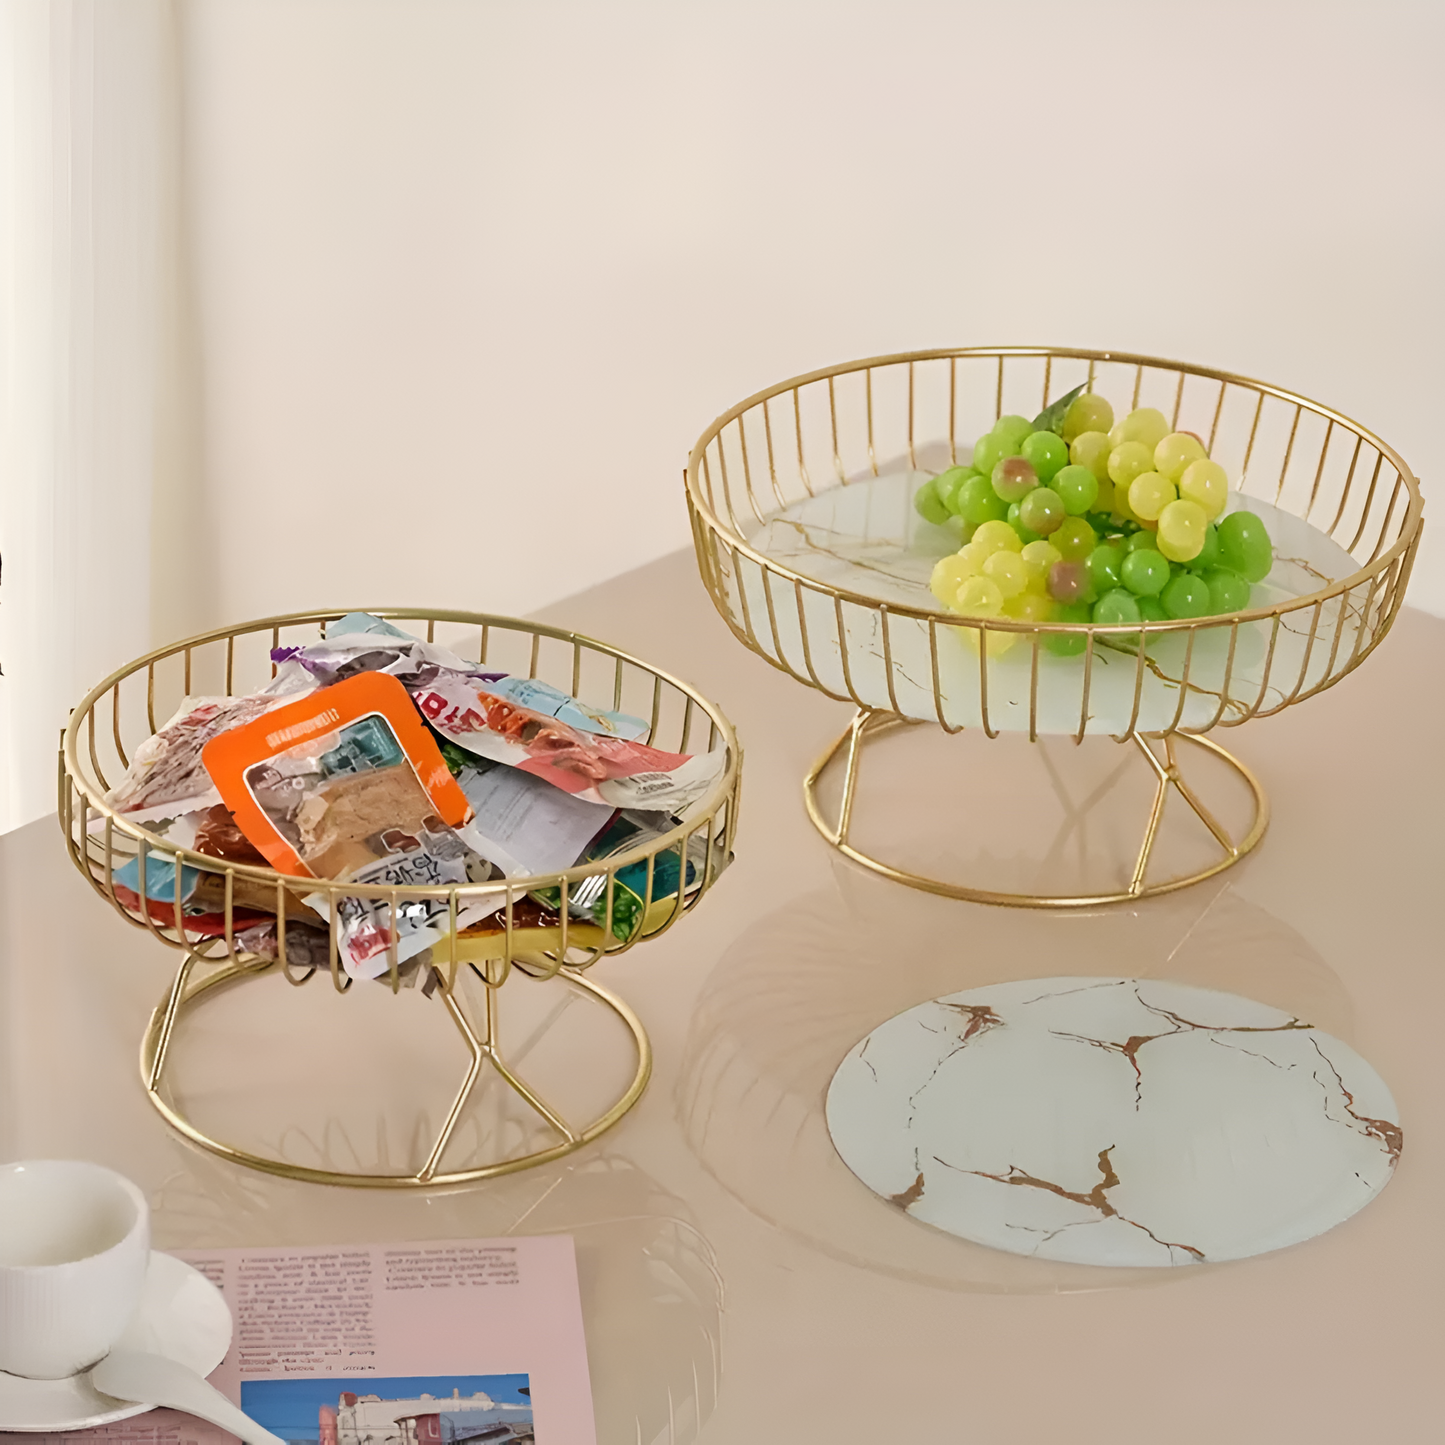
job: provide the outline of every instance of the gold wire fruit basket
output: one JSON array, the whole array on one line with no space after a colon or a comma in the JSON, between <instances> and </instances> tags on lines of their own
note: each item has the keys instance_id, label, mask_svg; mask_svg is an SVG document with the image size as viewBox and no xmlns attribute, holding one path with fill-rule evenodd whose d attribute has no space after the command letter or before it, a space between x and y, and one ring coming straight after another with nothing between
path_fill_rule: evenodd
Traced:
<instances>
[{"instance_id":1,"label":"gold wire fruit basket","mask_svg":"<svg viewBox=\"0 0 1445 1445\"><path fill-rule=\"evenodd\" d=\"M1401 458L1376 435L1335 411L1275 386L1219 371L1139 355L1044 347L988 347L902 353L831 366L769 387L723 413L700 437L687 462L686 487L700 572L718 610L738 640L798 681L857 707L851 726L823 753L804 779L805 802L814 825L840 853L883 876L946 896L1027 907L1084 907L1148 896L1200 881L1237 862L1259 842L1269 822L1265 790L1247 768L1205 733L1276 713L1330 687L1362 662L1387 633L1403 595L1420 537L1424 507L1418 483ZM1157 406L1175 430L1194 431L1227 472L1237 500L1264 517L1275 545L1275 565L1247 611L1195 619L1109 626L959 617L934 602L928 573L961 539L915 517L911 496L923 480L965 460L970 441L1007 413L1033 414L1080 385L1128 407ZM866 745L909 724L932 722L949 734L975 728L987 737L1111 737L1146 761L1153 789L1141 839L1117 885L1077 892L1023 893L941 879L874 855L852 837ZM1169 796L1176 794L1207 829L1217 850L1204 864L1155 876L1149 868ZM1248 790L1251 818L1231 832L1181 772L1183 743L1222 762ZM1056 656L1049 641L1066 637L1078 655Z\"/></svg>"},{"instance_id":2,"label":"gold wire fruit basket","mask_svg":"<svg viewBox=\"0 0 1445 1445\"><path fill-rule=\"evenodd\" d=\"M182 954L170 986L150 1017L139 1052L142 1082L152 1105L188 1140L226 1159L296 1180L402 1189L462 1184L550 1161L581 1147L618 1122L643 1094L651 1071L651 1048L642 1024L624 1001L586 976L592 964L659 936L699 903L731 857L742 759L732 728L721 711L686 684L613 647L571 632L501 617L440 610L379 609L374 612L491 669L536 679L648 721L647 744L678 753L726 750L718 780L682 815L678 827L642 846L551 875L436 887L362 885L305 879L305 892L326 894L327 956L291 957L288 922L304 912L296 877L179 848L107 805L106 797L142 741L154 734L186 697L242 695L264 686L275 673L271 650L317 640L346 610L277 616L206 634L156 650L118 670L90 691L71 715L60 755L59 816L72 861L125 920ZM423 904L440 921L427 963L427 996L436 995L464 1045L464 1073L410 1166L397 1171L319 1167L223 1142L191 1117L170 1079L177 1038L198 1007L240 982L275 975L298 987L323 974L341 996L355 992L359 983L343 970L336 923L343 899L385 904L391 912ZM599 1005L589 1015L621 1027L633 1060L625 1088L608 1088L586 1123L571 1120L524 1077L502 1035L503 1006L523 980L574 993ZM483 1085L500 1090L531 1120L523 1145L483 1162L448 1168L444 1156ZM248 951L242 938L248 905L276 915L274 958ZM186 921L182 880L191 869L200 875L213 911L206 936ZM646 882L630 923L622 927L618 873L642 864ZM398 930L392 928L385 975L359 987L400 989L411 977L398 956ZM457 927L464 911L500 901L486 930ZM174 898L149 883L156 860L174 871ZM134 860L143 896L117 887L116 873ZM675 888L653 887L659 866L671 854ZM569 901L594 903L592 922L571 916ZM532 896L545 890L553 906L542 910Z\"/></svg>"}]
</instances>

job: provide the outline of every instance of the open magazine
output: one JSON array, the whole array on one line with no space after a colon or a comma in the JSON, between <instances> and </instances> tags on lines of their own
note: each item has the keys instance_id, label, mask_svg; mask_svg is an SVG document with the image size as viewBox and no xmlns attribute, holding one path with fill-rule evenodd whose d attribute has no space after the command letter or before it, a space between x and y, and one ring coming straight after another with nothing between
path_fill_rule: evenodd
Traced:
<instances>
[{"instance_id":1,"label":"open magazine","mask_svg":"<svg viewBox=\"0 0 1445 1445\"><path fill-rule=\"evenodd\" d=\"M226 1249L175 1252L221 1289L235 1322L231 1349L209 1380L258 1423L296 1445L596 1445L592 1404L572 1239L564 1236L355 1246ZM121 1442L133 1445L222 1445L235 1437L190 1416L158 1409L123 1421L61 1436L9 1436L15 1440Z\"/></svg>"}]
</instances>

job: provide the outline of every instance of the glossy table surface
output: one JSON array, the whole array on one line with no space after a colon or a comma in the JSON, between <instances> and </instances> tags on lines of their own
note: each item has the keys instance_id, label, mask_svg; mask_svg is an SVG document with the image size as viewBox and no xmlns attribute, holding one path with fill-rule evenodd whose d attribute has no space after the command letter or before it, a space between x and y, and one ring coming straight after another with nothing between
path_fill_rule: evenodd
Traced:
<instances>
[{"instance_id":1,"label":"glossy table surface","mask_svg":"<svg viewBox=\"0 0 1445 1445\"><path fill-rule=\"evenodd\" d=\"M656 1046L656 1074L640 1105L610 1134L562 1162L459 1192L403 1195L301 1185L237 1168L185 1145L146 1104L136 1073L137 1041L175 961L144 934L125 927L70 869L53 818L0 837L0 1149L5 1157L85 1156L126 1171L151 1193L158 1247L377 1240L566 1231L576 1236L600 1440L606 1445L696 1440L1143 1442L1426 1440L1438 1433L1438 1356L1445 1329L1445 1151L1440 819L1445 815L1445 623L1405 610L1378 652L1333 691L1218 738L1259 774L1274 807L1270 830L1256 853L1211 881L1134 906L1069 915L976 906L905 890L837 860L805 818L799 783L812 758L846 725L850 710L789 680L737 645L710 607L689 554L677 554L549 609L543 618L619 644L697 685L737 724L746 754L737 861L693 915L597 974L638 1010ZM997 980L1064 974L1155 976L1242 993L1308 1018L1355 1046L1386 1078L1400 1107L1406 1145L1396 1177L1376 1202L1325 1237L1230 1265L1115 1271L1008 1256L935 1232L868 1193L833 1154L822 1120L823 1090L843 1053L882 1019L929 997ZM1129 850L1130 782L1103 788L1123 750L910 732L887 744L862 821L897 847L1007 880L1071 874ZM258 1001L209 1017L194 1054L190 1097L235 1119L269 1109L279 1147L340 1159L406 1151L393 1126L420 1071L394 1063L391 1020L435 1022L420 999L297 990L271 979L246 986ZM382 1078L391 1098L371 1131L335 1101L355 1076L326 1059L336 1043ZM260 1043L229 1049L225 1028L261 1019Z\"/></svg>"}]
</instances>

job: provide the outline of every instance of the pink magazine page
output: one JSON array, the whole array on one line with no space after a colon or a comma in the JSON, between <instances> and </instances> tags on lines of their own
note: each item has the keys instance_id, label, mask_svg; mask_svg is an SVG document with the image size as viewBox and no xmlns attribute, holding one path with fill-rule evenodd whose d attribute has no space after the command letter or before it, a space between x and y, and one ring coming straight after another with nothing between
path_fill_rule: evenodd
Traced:
<instances>
[{"instance_id":1,"label":"pink magazine page","mask_svg":"<svg viewBox=\"0 0 1445 1445\"><path fill-rule=\"evenodd\" d=\"M594 1419L572 1239L565 1236L358 1246L235 1249L176 1252L220 1288L231 1310L235 1330L227 1356L209 1377L212 1384L272 1433L297 1445L595 1445ZM193 1417L157 1409L118 1423L60 1435L10 1434L4 1438L36 1444L64 1440L133 1445L220 1445L234 1437Z\"/></svg>"}]
</instances>

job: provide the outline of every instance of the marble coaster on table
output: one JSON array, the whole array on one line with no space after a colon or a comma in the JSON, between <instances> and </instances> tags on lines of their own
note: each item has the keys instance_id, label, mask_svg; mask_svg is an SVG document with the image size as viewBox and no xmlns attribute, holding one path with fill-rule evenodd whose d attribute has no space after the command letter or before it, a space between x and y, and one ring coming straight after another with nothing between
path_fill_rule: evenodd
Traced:
<instances>
[{"instance_id":1,"label":"marble coaster on table","mask_svg":"<svg viewBox=\"0 0 1445 1445\"><path fill-rule=\"evenodd\" d=\"M1277 1009L1234 995L1164 981L1075 977L1018 981L961 992L918 1005L881 1024L847 1054L834 1075L825 1104L829 1131L844 1162L869 1188L930 1225L988 1246L1054 1260L1113 1266L1175 1266L1245 1257L1304 1241L1349 1218L1384 1188L1399 1157L1402 1140L1394 1099L1372 1067L1343 1042Z\"/></svg>"}]
</instances>

